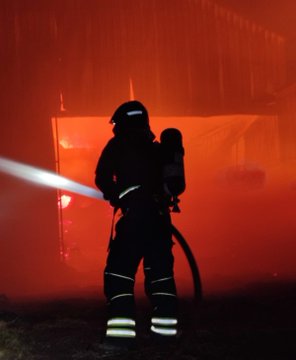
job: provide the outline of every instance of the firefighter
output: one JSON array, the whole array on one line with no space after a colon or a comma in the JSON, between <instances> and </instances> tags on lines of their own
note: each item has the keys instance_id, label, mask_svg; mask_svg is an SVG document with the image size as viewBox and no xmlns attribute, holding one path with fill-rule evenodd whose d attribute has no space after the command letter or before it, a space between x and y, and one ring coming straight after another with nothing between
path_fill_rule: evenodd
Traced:
<instances>
[{"instance_id":1,"label":"firefighter","mask_svg":"<svg viewBox=\"0 0 296 360\"><path fill-rule=\"evenodd\" d=\"M130 101L121 105L115 112L110 121L114 126L113 131L114 135L104 148L99 159L96 170L95 183L116 211L121 211L121 216L115 227L115 236L111 237L104 275L104 292L107 299L109 311L105 339L105 343L116 344L133 344L136 338L136 326L134 296L135 277L140 261L143 259L145 279L145 291L151 302L153 309L151 319L150 330L152 335L164 339L175 338L177 334L177 296L173 270L174 260L172 249L173 243L172 239L170 209L170 195L164 190L163 179L163 159L161 145L150 130L148 112L140 101Z\"/></svg>"}]
</instances>

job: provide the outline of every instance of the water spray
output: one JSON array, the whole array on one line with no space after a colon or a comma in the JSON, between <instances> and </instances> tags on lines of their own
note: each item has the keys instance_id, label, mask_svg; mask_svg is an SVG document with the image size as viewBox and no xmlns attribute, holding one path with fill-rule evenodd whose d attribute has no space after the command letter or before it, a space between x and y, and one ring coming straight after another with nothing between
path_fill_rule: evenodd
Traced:
<instances>
[{"instance_id":1,"label":"water spray","mask_svg":"<svg viewBox=\"0 0 296 360\"><path fill-rule=\"evenodd\" d=\"M7 174L36 184L68 191L89 197L103 200L103 194L99 191L95 189L90 187L68 179L53 172L41 169L18 162L2 157L0 157L0 171Z\"/></svg>"}]
</instances>

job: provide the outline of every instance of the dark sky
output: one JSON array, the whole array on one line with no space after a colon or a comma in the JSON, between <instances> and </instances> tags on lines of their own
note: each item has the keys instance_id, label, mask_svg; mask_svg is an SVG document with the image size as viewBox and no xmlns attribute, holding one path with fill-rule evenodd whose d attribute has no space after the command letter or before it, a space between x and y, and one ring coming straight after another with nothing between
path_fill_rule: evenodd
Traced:
<instances>
[{"instance_id":1,"label":"dark sky","mask_svg":"<svg viewBox=\"0 0 296 360\"><path fill-rule=\"evenodd\" d=\"M287 42L288 75L290 78L288 82L296 81L296 0L214 0L218 3L226 7L234 10L238 13L255 22L269 29L286 37Z\"/></svg>"}]
</instances>

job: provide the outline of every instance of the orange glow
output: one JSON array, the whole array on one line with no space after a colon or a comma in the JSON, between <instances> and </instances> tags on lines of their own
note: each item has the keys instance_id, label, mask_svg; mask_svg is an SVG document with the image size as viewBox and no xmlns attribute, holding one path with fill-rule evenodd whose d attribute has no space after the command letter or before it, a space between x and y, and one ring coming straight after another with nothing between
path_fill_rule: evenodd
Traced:
<instances>
[{"instance_id":1,"label":"orange glow","mask_svg":"<svg viewBox=\"0 0 296 360\"><path fill-rule=\"evenodd\" d=\"M64 209L68 207L72 201L72 197L68 195L63 194L60 199L59 204L62 209Z\"/></svg>"},{"instance_id":2,"label":"orange glow","mask_svg":"<svg viewBox=\"0 0 296 360\"><path fill-rule=\"evenodd\" d=\"M279 281L296 275L295 254L296 134L296 91L295 0L241 1L234 0L132 1L105 0L95 1L0 1L1 75L0 125L1 141L1 156L39 168L57 172L81 183L94 187L94 172L99 154L113 132L108 118L119 104L135 97L145 104L150 112L152 129L158 137L164 128L175 126L182 131L184 138L187 189L181 197L181 214L173 214L174 223L192 247L198 261L206 291L244 286L248 281ZM1 175L0 240L0 294L40 292L49 292L60 289L102 285L102 270L104 266L111 223L112 210L106 203L75 195L75 201L60 213L57 204L57 191ZM177 280L182 291L192 287L187 263L181 251L175 246ZM61 116L52 120L53 132L57 138L53 145L50 117ZM79 117L66 118L70 116L101 115L96 118ZM60 262L60 251L67 265Z\"/></svg>"},{"instance_id":3,"label":"orange glow","mask_svg":"<svg viewBox=\"0 0 296 360\"><path fill-rule=\"evenodd\" d=\"M177 127L182 131L185 150L186 179L187 187L185 193L181 195L181 214L173 214L173 222L189 243L197 259L200 269L205 291L239 287L256 280L271 281L275 279L286 279L296 274L296 269L294 260L295 246L294 240L296 229L294 220L296 193L289 186L295 178L296 172L287 174L286 168L279 162L276 142L273 147L248 159L248 154L254 154L257 147L255 125L262 120L259 116L234 115L204 118L200 117L152 117L150 121L152 129L158 138L162 130L167 127ZM64 219L72 222L64 236L65 246L72 249L68 259L68 264L81 271L96 274L104 268L111 223L112 210L108 204L78 196L74 206L64 211ZM77 147L72 148L60 146L60 174L94 187L94 172L99 154L112 135L112 128L107 117L93 118L65 118L58 118L59 136L75 142ZM179 292L191 291L191 277L186 259L177 245L175 249L177 283L181 284ZM243 183L236 184L236 180L228 181L225 175L230 168L240 171L252 169L247 175ZM266 175L258 186L253 186L253 169L257 173ZM90 283L97 280L97 276L89 279ZM268 124L276 120L270 117Z\"/></svg>"}]
</instances>

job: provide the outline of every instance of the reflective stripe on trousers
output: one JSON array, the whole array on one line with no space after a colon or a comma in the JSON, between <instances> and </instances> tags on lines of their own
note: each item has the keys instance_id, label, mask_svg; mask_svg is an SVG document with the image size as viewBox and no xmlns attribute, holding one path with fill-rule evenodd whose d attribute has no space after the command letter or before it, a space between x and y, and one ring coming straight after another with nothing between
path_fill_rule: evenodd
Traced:
<instances>
[{"instance_id":1,"label":"reflective stripe on trousers","mask_svg":"<svg viewBox=\"0 0 296 360\"><path fill-rule=\"evenodd\" d=\"M151 322L151 328L150 328L153 333L164 336L176 336L177 334L177 328L178 320L174 317L152 317Z\"/></svg>"},{"instance_id":2,"label":"reflective stripe on trousers","mask_svg":"<svg viewBox=\"0 0 296 360\"><path fill-rule=\"evenodd\" d=\"M106 333L106 337L127 338L135 338L136 336L135 326L136 324L134 319L127 317L113 317L108 320L107 325Z\"/></svg>"}]
</instances>

